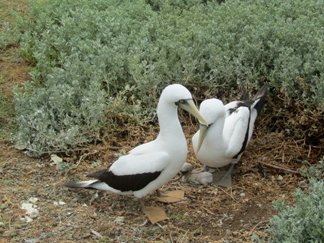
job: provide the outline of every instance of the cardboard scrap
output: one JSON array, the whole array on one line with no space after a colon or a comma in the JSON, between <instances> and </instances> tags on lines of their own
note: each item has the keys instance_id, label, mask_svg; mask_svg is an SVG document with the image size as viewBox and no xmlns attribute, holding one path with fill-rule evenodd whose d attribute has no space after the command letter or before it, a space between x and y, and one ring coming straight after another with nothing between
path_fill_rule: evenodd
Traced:
<instances>
[{"instance_id":1,"label":"cardboard scrap","mask_svg":"<svg viewBox=\"0 0 324 243\"><path fill-rule=\"evenodd\" d=\"M161 221L168 219L168 218L164 210L160 207L146 207L143 209L144 213L152 224L154 224Z\"/></svg>"},{"instance_id":2,"label":"cardboard scrap","mask_svg":"<svg viewBox=\"0 0 324 243\"><path fill-rule=\"evenodd\" d=\"M184 191L180 190L174 190L176 191L172 191L165 193L164 193L160 196L156 198L157 201L167 203L172 203L182 201L184 198Z\"/></svg>"}]
</instances>

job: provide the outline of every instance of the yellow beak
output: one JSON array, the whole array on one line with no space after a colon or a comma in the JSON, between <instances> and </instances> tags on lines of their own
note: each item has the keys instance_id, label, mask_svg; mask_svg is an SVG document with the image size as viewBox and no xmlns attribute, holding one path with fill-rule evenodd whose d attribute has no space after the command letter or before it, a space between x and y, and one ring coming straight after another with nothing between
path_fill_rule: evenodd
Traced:
<instances>
[{"instance_id":1,"label":"yellow beak","mask_svg":"<svg viewBox=\"0 0 324 243\"><path fill-rule=\"evenodd\" d=\"M200 124L200 132L199 137L198 148L197 153L198 153L205 138L207 131L208 127L208 123L204 117L201 114L194 103L193 100L185 100L185 102L183 102L179 103L179 107L187 111L197 118L199 120Z\"/></svg>"},{"instance_id":2,"label":"yellow beak","mask_svg":"<svg viewBox=\"0 0 324 243\"><path fill-rule=\"evenodd\" d=\"M197 155L199 151L207 134L208 126L209 125L202 124L200 123L199 130L199 134L198 143L197 152L196 151Z\"/></svg>"},{"instance_id":3,"label":"yellow beak","mask_svg":"<svg viewBox=\"0 0 324 243\"><path fill-rule=\"evenodd\" d=\"M194 103L193 100L183 100L184 102L179 103L179 107L180 107L188 112L197 118L200 122L200 123L205 125L208 126L208 124L204 117L201 114Z\"/></svg>"}]
</instances>

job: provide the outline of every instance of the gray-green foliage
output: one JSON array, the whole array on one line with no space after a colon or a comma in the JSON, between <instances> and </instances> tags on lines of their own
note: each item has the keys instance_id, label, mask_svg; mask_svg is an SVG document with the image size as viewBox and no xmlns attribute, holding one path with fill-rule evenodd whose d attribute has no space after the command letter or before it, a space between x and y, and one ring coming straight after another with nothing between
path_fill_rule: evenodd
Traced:
<instances>
[{"instance_id":1,"label":"gray-green foliage","mask_svg":"<svg viewBox=\"0 0 324 243\"><path fill-rule=\"evenodd\" d=\"M160 91L167 83L178 82L204 89L208 88L212 94L228 96L242 84L256 88L260 86L259 81L266 80L284 97L286 103L298 98L302 104L311 108L318 106L324 109L324 84L323 80L324 58L324 28L323 1L293 1L265 0L249 1L229 0L219 5L218 1L170 1L134 1L100 0L96 1L82 0L32 0L30 4L30 14L25 18L20 18L14 37L20 41L24 56L36 65L32 73L33 81L16 90L15 96L18 130L14 140L24 147L39 153L69 148L98 138L100 129L119 112L124 112L138 121L145 117L146 121L152 119L157 97Z\"/></svg>"},{"instance_id":2,"label":"gray-green foliage","mask_svg":"<svg viewBox=\"0 0 324 243\"><path fill-rule=\"evenodd\" d=\"M306 193L299 189L295 192L295 205L291 207L287 207L283 202L276 202L275 207L279 212L279 214L271 219L271 229L272 235L271 242L323 242L324 236L324 184L323 180L311 180L309 191L310 192Z\"/></svg>"}]
</instances>

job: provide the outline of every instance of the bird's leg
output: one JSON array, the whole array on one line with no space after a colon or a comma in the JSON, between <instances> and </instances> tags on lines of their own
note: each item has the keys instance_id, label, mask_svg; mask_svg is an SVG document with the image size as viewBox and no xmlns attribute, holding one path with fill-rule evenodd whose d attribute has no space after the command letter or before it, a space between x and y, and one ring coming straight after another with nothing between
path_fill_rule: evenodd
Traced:
<instances>
[{"instance_id":1,"label":"bird's leg","mask_svg":"<svg viewBox=\"0 0 324 243\"><path fill-rule=\"evenodd\" d=\"M215 184L220 186L227 187L231 187L232 185L232 179L231 177L232 173L235 163L231 163L230 167L229 168L222 178L219 180L215 182Z\"/></svg>"}]
</instances>

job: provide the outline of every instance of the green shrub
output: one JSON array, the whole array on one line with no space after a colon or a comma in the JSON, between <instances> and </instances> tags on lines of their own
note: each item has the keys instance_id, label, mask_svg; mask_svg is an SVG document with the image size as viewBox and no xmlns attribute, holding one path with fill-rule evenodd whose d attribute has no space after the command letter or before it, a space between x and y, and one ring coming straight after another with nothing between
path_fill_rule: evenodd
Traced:
<instances>
[{"instance_id":1,"label":"green shrub","mask_svg":"<svg viewBox=\"0 0 324 243\"><path fill-rule=\"evenodd\" d=\"M316 179L324 179L324 156L322 156L322 157L319 161L319 162L314 165L309 163L307 160L303 161L304 166L299 169L300 172L304 177Z\"/></svg>"},{"instance_id":2,"label":"green shrub","mask_svg":"<svg viewBox=\"0 0 324 243\"><path fill-rule=\"evenodd\" d=\"M298 102L309 109L324 109L324 86L323 77L324 61L323 27L324 16L321 10L324 6L322 1L294 1L264 0L250 1L228 0L221 4L216 1L181 0L175 1L134 1L100 0L96 1L80 0L32 0L30 4L30 14L25 17L19 17L15 31L15 37L20 43L23 55L35 65L32 75L33 81L15 90L18 130L15 136L15 141L22 146L39 153L62 150L97 139L100 131L117 113L122 111L132 117L135 121L144 123L153 119L158 94L165 85L171 82L178 82L202 90L208 89L209 93L222 98L231 96L243 85L251 89L260 87L260 82L267 80L279 96L284 98L283 105L293 102Z\"/></svg>"},{"instance_id":3,"label":"green shrub","mask_svg":"<svg viewBox=\"0 0 324 243\"><path fill-rule=\"evenodd\" d=\"M321 180L311 180L310 185L309 192L306 193L299 189L295 192L295 205L291 207L287 207L283 202L276 202L275 207L279 212L279 214L271 219L271 229L272 235L271 242L323 242L324 236L324 182Z\"/></svg>"}]
</instances>

